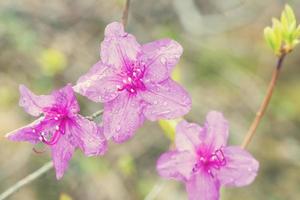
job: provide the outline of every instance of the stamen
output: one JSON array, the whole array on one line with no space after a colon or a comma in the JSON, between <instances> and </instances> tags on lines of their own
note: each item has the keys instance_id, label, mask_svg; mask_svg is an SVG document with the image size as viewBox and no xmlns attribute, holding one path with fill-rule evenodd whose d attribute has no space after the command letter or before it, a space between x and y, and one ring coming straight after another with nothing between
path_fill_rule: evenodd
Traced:
<instances>
[{"instance_id":1,"label":"stamen","mask_svg":"<svg viewBox=\"0 0 300 200\"><path fill-rule=\"evenodd\" d=\"M57 143L59 139L61 134L60 133L59 131L55 131L51 139L48 141L47 140L45 137L46 136L41 135L42 139L42 143L43 142L48 145L53 145Z\"/></svg>"}]
</instances>

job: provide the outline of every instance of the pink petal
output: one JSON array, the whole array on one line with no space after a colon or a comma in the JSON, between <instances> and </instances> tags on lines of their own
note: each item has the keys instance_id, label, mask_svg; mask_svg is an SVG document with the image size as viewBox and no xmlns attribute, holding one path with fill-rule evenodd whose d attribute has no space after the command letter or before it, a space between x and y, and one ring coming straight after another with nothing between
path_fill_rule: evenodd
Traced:
<instances>
[{"instance_id":1,"label":"pink petal","mask_svg":"<svg viewBox=\"0 0 300 200\"><path fill-rule=\"evenodd\" d=\"M40 141L39 138L39 134L34 131L34 127L38 124L40 120L36 120L30 124L18 129L11 132L6 135L6 136L9 140L16 141L26 141L30 142L34 144L38 143Z\"/></svg>"},{"instance_id":2,"label":"pink petal","mask_svg":"<svg viewBox=\"0 0 300 200\"><path fill-rule=\"evenodd\" d=\"M227 120L223 117L222 113L214 111L212 111L207 114L206 119L206 123L205 123L203 132L205 133L204 143L208 145L211 149L213 151L222 147L225 147L227 144L228 136L229 132L229 128Z\"/></svg>"},{"instance_id":3,"label":"pink petal","mask_svg":"<svg viewBox=\"0 0 300 200\"><path fill-rule=\"evenodd\" d=\"M22 85L20 85L19 88L20 94L20 98L19 105L24 108L26 112L33 116L39 116L42 112L43 108L51 106L55 101L55 99L50 95L42 95L38 96L32 93L26 86Z\"/></svg>"},{"instance_id":4,"label":"pink petal","mask_svg":"<svg viewBox=\"0 0 300 200\"><path fill-rule=\"evenodd\" d=\"M190 177L192 173L192 170L194 166L195 162L195 157L190 153L186 151L179 152L177 151L170 151L161 155L157 162L157 166L156 167L159 174L161 176L165 178L174 179L181 181L187 181Z\"/></svg>"},{"instance_id":5,"label":"pink petal","mask_svg":"<svg viewBox=\"0 0 300 200\"><path fill-rule=\"evenodd\" d=\"M221 168L217 175L218 179L220 180L221 184L228 186L244 186L249 184L254 181L255 177L256 177L259 166L259 165L258 161L254 159L252 155L247 152L239 147L235 147L231 146L232 147L226 147L223 152L227 162L225 166Z\"/></svg>"},{"instance_id":6,"label":"pink petal","mask_svg":"<svg viewBox=\"0 0 300 200\"><path fill-rule=\"evenodd\" d=\"M84 96L85 96L91 100L97 102L107 102L112 100L117 97L119 93L117 87L117 86L123 84L119 82L120 78L114 73L116 73L114 68L104 64L100 61L94 65L85 75L81 76L77 82L76 86L74 86L74 90Z\"/></svg>"},{"instance_id":7,"label":"pink petal","mask_svg":"<svg viewBox=\"0 0 300 200\"><path fill-rule=\"evenodd\" d=\"M178 84L174 80L168 79L158 84L150 84L146 85L147 90L141 93L142 98L147 104L143 112L147 119L154 121L160 119L172 119L180 117L188 113L191 108L191 101L190 97L186 91Z\"/></svg>"},{"instance_id":8,"label":"pink petal","mask_svg":"<svg viewBox=\"0 0 300 200\"><path fill-rule=\"evenodd\" d=\"M56 144L52 146L51 147L52 158L55 170L56 170L56 178L59 179L61 178L68 167L70 159L71 159L75 149L75 147L66 139L67 135L62 136L64 137L60 137L60 138Z\"/></svg>"},{"instance_id":9,"label":"pink petal","mask_svg":"<svg viewBox=\"0 0 300 200\"><path fill-rule=\"evenodd\" d=\"M150 80L154 82L160 82L166 79L170 76L172 69L178 62L181 55L182 55L183 49L181 45L175 41L170 39L163 39L155 41L142 45L142 51L141 56L139 60L144 62L145 63L147 67L145 73L145 78Z\"/></svg>"},{"instance_id":10,"label":"pink petal","mask_svg":"<svg viewBox=\"0 0 300 200\"><path fill-rule=\"evenodd\" d=\"M76 137L77 142L76 142L79 147L85 154L87 156L103 155L107 149L107 143L105 138L103 134L103 129L97 126L96 123L89 120L79 115L74 119L75 121L73 122L68 124L68 129L71 134Z\"/></svg>"},{"instance_id":11,"label":"pink petal","mask_svg":"<svg viewBox=\"0 0 300 200\"><path fill-rule=\"evenodd\" d=\"M186 188L188 195L188 199L191 200L219 200L219 197L220 183L209 174L204 172L200 172L200 173L194 175L186 184Z\"/></svg>"},{"instance_id":12,"label":"pink petal","mask_svg":"<svg viewBox=\"0 0 300 200\"><path fill-rule=\"evenodd\" d=\"M55 101L55 102L53 106L54 107L61 109L59 108L66 108L69 112L74 113L76 113L80 111L80 108L75 95L72 87L71 84L67 84L66 86L58 90L54 91L51 95L54 97Z\"/></svg>"},{"instance_id":13,"label":"pink petal","mask_svg":"<svg viewBox=\"0 0 300 200\"><path fill-rule=\"evenodd\" d=\"M125 32L122 24L117 22L113 22L108 25L105 29L105 36L104 40L101 44L101 52L100 54L102 62L108 65L113 65L116 69L120 69L128 64L128 60L131 61L135 61L139 52L141 47L140 46L137 42L134 36Z\"/></svg>"},{"instance_id":14,"label":"pink petal","mask_svg":"<svg viewBox=\"0 0 300 200\"><path fill-rule=\"evenodd\" d=\"M104 128L104 134L107 139L112 138L115 142L120 143L125 141L131 138L134 134L137 129L142 125L144 121L144 117L142 113L142 105L140 101L137 96L132 96L124 90L118 97L111 101L104 104L103 124Z\"/></svg>"},{"instance_id":15,"label":"pink petal","mask_svg":"<svg viewBox=\"0 0 300 200\"><path fill-rule=\"evenodd\" d=\"M201 142L200 139L200 133L202 132L202 128L197 124L193 123L188 123L187 121L183 120L177 125L176 130L176 137L175 142L176 144L176 148L181 151L185 151L186 150L192 153L195 153L197 149L197 148Z\"/></svg>"}]
</instances>

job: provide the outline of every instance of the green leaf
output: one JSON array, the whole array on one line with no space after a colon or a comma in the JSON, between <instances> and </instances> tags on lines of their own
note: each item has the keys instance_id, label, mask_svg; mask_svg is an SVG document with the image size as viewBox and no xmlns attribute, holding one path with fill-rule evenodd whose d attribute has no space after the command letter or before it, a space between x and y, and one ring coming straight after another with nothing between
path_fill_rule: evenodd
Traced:
<instances>
[{"instance_id":1,"label":"green leaf","mask_svg":"<svg viewBox=\"0 0 300 200\"><path fill-rule=\"evenodd\" d=\"M124 175L128 176L134 173L136 169L135 167L135 163L133 157L130 155L125 155L121 157L118 161L118 163L117 163L119 168Z\"/></svg>"},{"instance_id":2,"label":"green leaf","mask_svg":"<svg viewBox=\"0 0 300 200\"><path fill-rule=\"evenodd\" d=\"M265 39L267 43L272 49L274 51L276 51L276 36L272 28L268 27L267 26L264 30L264 33Z\"/></svg>"},{"instance_id":3,"label":"green leaf","mask_svg":"<svg viewBox=\"0 0 300 200\"><path fill-rule=\"evenodd\" d=\"M65 55L60 51L56 49L45 49L41 54L39 61L41 65L42 70L45 75L52 76L62 71L66 68L67 64L67 59Z\"/></svg>"},{"instance_id":4,"label":"green leaf","mask_svg":"<svg viewBox=\"0 0 300 200\"><path fill-rule=\"evenodd\" d=\"M289 24L293 24L294 22L296 25L296 18L292 8L287 4L286 3L283 13L286 17Z\"/></svg>"},{"instance_id":5,"label":"green leaf","mask_svg":"<svg viewBox=\"0 0 300 200\"><path fill-rule=\"evenodd\" d=\"M164 132L165 136L171 140L173 143L175 136L175 132L176 126L179 120L160 120L159 123L160 126Z\"/></svg>"}]
</instances>

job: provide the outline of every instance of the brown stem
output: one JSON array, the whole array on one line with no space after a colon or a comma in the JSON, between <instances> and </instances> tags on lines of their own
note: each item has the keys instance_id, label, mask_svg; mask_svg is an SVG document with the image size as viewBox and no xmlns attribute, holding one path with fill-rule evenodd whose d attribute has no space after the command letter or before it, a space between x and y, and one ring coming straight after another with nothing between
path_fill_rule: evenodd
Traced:
<instances>
[{"instance_id":1,"label":"brown stem","mask_svg":"<svg viewBox=\"0 0 300 200\"><path fill-rule=\"evenodd\" d=\"M267 90L266 94L260 107L257 113L256 112L256 116L251 125L241 145L242 148L244 149L248 146L252 139L258 126L262 119L265 113L271 99L273 92L274 89L280 73L280 71L282 67L283 61L285 57L286 54L283 54L279 57L276 68L273 71L272 77Z\"/></svg>"},{"instance_id":2,"label":"brown stem","mask_svg":"<svg viewBox=\"0 0 300 200\"><path fill-rule=\"evenodd\" d=\"M125 6L123 12L122 19L122 23L124 27L126 27L128 19L128 15L129 11L130 0L126 0Z\"/></svg>"}]
</instances>

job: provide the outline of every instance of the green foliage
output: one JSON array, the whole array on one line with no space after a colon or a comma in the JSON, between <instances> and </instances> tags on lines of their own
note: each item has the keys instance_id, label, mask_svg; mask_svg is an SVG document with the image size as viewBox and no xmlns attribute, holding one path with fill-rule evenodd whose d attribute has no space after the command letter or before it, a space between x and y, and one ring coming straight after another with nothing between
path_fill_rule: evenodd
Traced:
<instances>
[{"instance_id":1,"label":"green foliage","mask_svg":"<svg viewBox=\"0 0 300 200\"><path fill-rule=\"evenodd\" d=\"M294 13L292 9L289 5L286 5L285 8L282 13L281 16L280 20L279 20L275 18L272 19L272 27L266 27L264 30L264 34L266 41L276 55L280 56L280 55L288 53L293 50L298 43L299 43L300 31L300 25L297 26L296 18Z\"/></svg>"},{"instance_id":2,"label":"green foliage","mask_svg":"<svg viewBox=\"0 0 300 200\"><path fill-rule=\"evenodd\" d=\"M118 166L122 173L127 176L131 175L135 172L136 168L135 167L135 163L133 157L130 155L124 155L126 156L122 156L118 161Z\"/></svg>"},{"instance_id":3,"label":"green foliage","mask_svg":"<svg viewBox=\"0 0 300 200\"><path fill-rule=\"evenodd\" d=\"M66 68L67 64L67 60L65 55L60 51L56 49L46 49L41 53L40 62L42 70L45 75L52 76L62 71Z\"/></svg>"},{"instance_id":4,"label":"green foliage","mask_svg":"<svg viewBox=\"0 0 300 200\"><path fill-rule=\"evenodd\" d=\"M163 132L167 138L171 140L172 141L174 141L175 136L175 132L176 126L178 122L178 120L160 120L159 123L160 127L162 128Z\"/></svg>"},{"instance_id":5,"label":"green foliage","mask_svg":"<svg viewBox=\"0 0 300 200\"><path fill-rule=\"evenodd\" d=\"M65 193L62 193L59 198L59 200L72 200L72 197L69 195Z\"/></svg>"}]
</instances>

